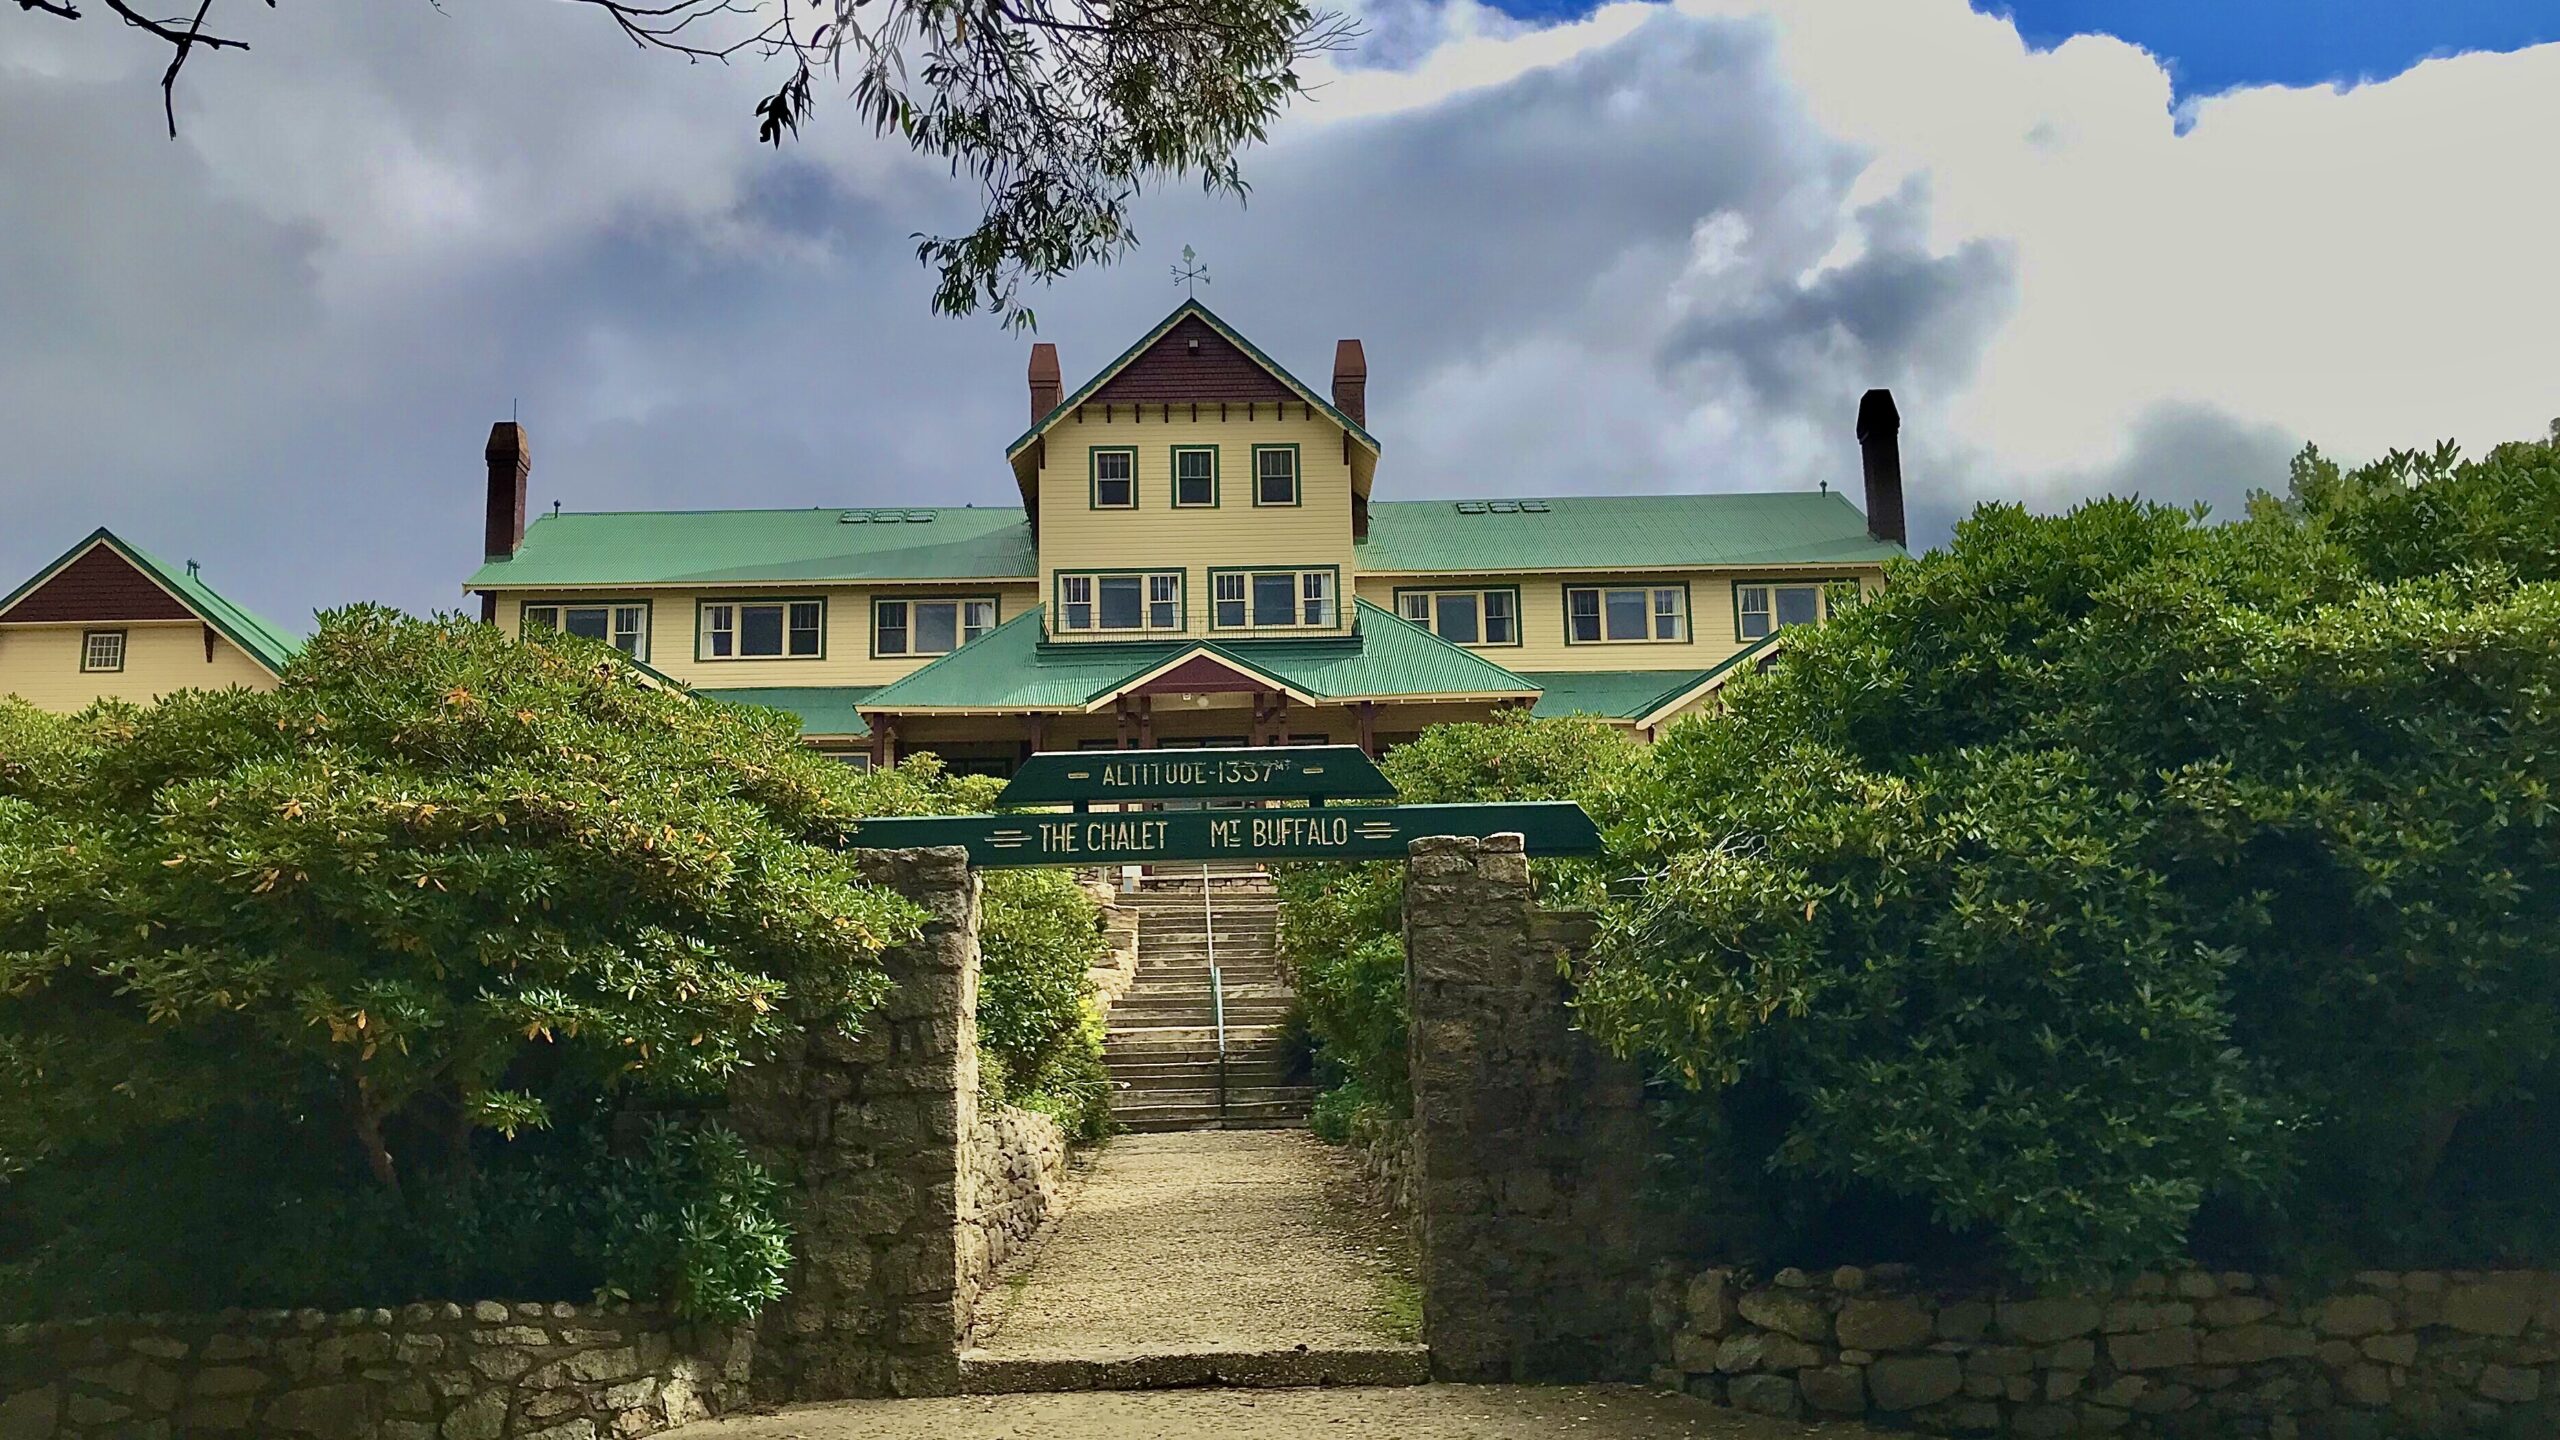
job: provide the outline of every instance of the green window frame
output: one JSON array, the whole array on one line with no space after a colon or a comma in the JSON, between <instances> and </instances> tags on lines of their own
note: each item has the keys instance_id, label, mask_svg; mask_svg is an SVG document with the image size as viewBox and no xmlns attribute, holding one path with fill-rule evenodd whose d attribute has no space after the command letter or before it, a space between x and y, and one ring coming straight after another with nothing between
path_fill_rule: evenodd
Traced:
<instances>
[{"instance_id":1,"label":"green window frame","mask_svg":"<svg viewBox=\"0 0 2560 1440\"><path fill-rule=\"evenodd\" d=\"M1088 449L1089 489L1089 508L1096 510L1138 510L1138 446L1096 446ZM1125 458L1127 473L1125 479L1126 501L1106 503L1102 495L1105 482L1103 459L1107 456ZM1110 483L1117 485L1123 483L1120 477L1111 477Z\"/></svg>"},{"instance_id":2,"label":"green window frame","mask_svg":"<svg viewBox=\"0 0 2560 1440\"><path fill-rule=\"evenodd\" d=\"M1860 583L1853 577L1832 577L1735 581L1732 586L1735 639L1740 642L1757 641L1790 626L1823 623L1839 611L1844 594L1853 599ZM1810 615L1798 608L1795 618L1787 618L1790 605L1811 605Z\"/></svg>"},{"instance_id":3,"label":"green window frame","mask_svg":"<svg viewBox=\"0 0 2560 1440\"><path fill-rule=\"evenodd\" d=\"M1343 609L1339 566L1328 565L1225 567L1210 570L1212 632L1325 631L1340 629ZM1281 622L1260 619L1268 604L1278 604L1277 592L1265 582L1284 576L1289 577L1288 602L1291 619Z\"/></svg>"},{"instance_id":4,"label":"green window frame","mask_svg":"<svg viewBox=\"0 0 2560 1440\"><path fill-rule=\"evenodd\" d=\"M1567 645L1661 645L1690 643L1694 639L1690 586L1684 582L1636 582L1563 586L1564 638ZM1611 623L1627 612L1618 597L1639 595L1643 635L1610 635ZM1591 622L1589 635L1578 634L1585 619Z\"/></svg>"},{"instance_id":5,"label":"green window frame","mask_svg":"<svg viewBox=\"0 0 2560 1440\"><path fill-rule=\"evenodd\" d=\"M948 654L1000 625L1001 609L998 597L992 594L919 594L872 597L869 654L873 659L928 658ZM926 626L917 613L920 607L950 607L950 645L937 649L922 648L919 640ZM900 648L890 649L885 642L893 632ZM893 613L897 624L888 623Z\"/></svg>"},{"instance_id":6,"label":"green window frame","mask_svg":"<svg viewBox=\"0 0 2560 1440\"><path fill-rule=\"evenodd\" d=\"M1258 508L1294 508L1302 505L1304 497L1304 478L1299 445L1293 442L1257 444L1252 447L1254 469L1251 479L1253 505ZM1284 454L1288 457L1287 469L1290 485L1288 498L1284 500L1266 499L1266 481L1265 456Z\"/></svg>"},{"instance_id":7,"label":"green window frame","mask_svg":"<svg viewBox=\"0 0 2560 1440\"><path fill-rule=\"evenodd\" d=\"M96 629L83 631L80 652L80 674L120 673L125 669L129 644L129 632L124 629Z\"/></svg>"},{"instance_id":8,"label":"green window frame","mask_svg":"<svg viewBox=\"0 0 2560 1440\"><path fill-rule=\"evenodd\" d=\"M827 602L824 596L747 596L697 600L695 661L707 664L816 661L827 658ZM773 610L776 653L749 653L746 647L763 625L759 612Z\"/></svg>"},{"instance_id":9,"label":"green window frame","mask_svg":"<svg viewBox=\"0 0 2560 1440\"><path fill-rule=\"evenodd\" d=\"M1392 593L1396 615L1443 639L1467 648L1518 648L1525 644L1520 592L1518 586L1441 586L1433 587L1398 587ZM1444 599L1472 598L1478 639L1457 638L1443 628ZM1492 633L1497 612L1505 610L1509 639L1499 640L1484 638ZM1449 628L1456 628L1453 617Z\"/></svg>"},{"instance_id":10,"label":"green window frame","mask_svg":"<svg viewBox=\"0 0 2560 1440\"><path fill-rule=\"evenodd\" d=\"M1216 445L1186 445L1172 446L1169 453L1169 499L1173 509L1216 509L1221 504L1219 449ZM1206 499L1185 500L1184 495L1186 479L1206 479ZM1187 457L1207 457L1207 472L1205 477L1194 476L1186 477L1184 463Z\"/></svg>"},{"instance_id":11,"label":"green window frame","mask_svg":"<svg viewBox=\"0 0 2560 1440\"><path fill-rule=\"evenodd\" d=\"M1184 633L1187 629L1187 584L1184 570L1176 568L1125 568L1055 572L1052 585L1052 607L1047 622L1050 634L1129 636ZM1136 579L1139 626L1104 626L1105 605L1113 602L1119 581Z\"/></svg>"},{"instance_id":12,"label":"green window frame","mask_svg":"<svg viewBox=\"0 0 2560 1440\"><path fill-rule=\"evenodd\" d=\"M518 605L519 638L524 638L536 627L577 634L583 619L569 612L595 612L600 632L592 635L644 664L649 661L654 630L654 601L624 597L596 598L529 598ZM637 618L636 630L628 623Z\"/></svg>"}]
</instances>

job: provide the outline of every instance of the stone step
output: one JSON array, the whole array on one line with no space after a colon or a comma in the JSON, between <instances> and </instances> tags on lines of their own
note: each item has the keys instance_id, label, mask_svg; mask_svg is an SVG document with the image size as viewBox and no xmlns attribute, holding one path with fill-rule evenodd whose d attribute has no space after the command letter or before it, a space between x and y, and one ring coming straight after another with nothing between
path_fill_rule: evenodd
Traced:
<instances>
[{"instance_id":1,"label":"stone step","mask_svg":"<svg viewBox=\"0 0 2560 1440\"><path fill-rule=\"evenodd\" d=\"M1226 1086L1226 1107L1230 1114L1260 1115L1262 1108L1292 1103L1302 1111L1316 1102L1316 1087L1309 1084L1235 1084L1233 1075ZM1116 1116L1125 1109L1160 1109L1185 1104L1219 1110L1219 1085L1207 1084L1196 1089L1148 1089L1144 1085L1111 1091L1111 1110Z\"/></svg>"},{"instance_id":2,"label":"stone step","mask_svg":"<svg viewBox=\"0 0 2560 1440\"><path fill-rule=\"evenodd\" d=\"M1182 1049L1160 1049L1133 1053L1106 1053L1105 1063L1110 1075L1168 1073L1177 1069L1212 1072L1219 1061L1214 1041ZM1227 1060L1231 1074L1259 1071L1283 1072L1296 1062L1296 1057L1273 1046L1248 1050L1229 1049Z\"/></svg>"},{"instance_id":3,"label":"stone step","mask_svg":"<svg viewBox=\"0 0 2560 1440\"><path fill-rule=\"evenodd\" d=\"M1205 1104L1148 1104L1112 1108L1113 1121L1123 1128L1138 1131L1219 1128L1240 1128L1246 1125L1304 1125L1310 1110L1310 1102L1294 1101L1253 1104L1231 1103L1222 1110L1212 1101Z\"/></svg>"},{"instance_id":4,"label":"stone step","mask_svg":"<svg viewBox=\"0 0 2560 1440\"><path fill-rule=\"evenodd\" d=\"M960 1390L968 1395L1210 1387L1262 1389L1326 1386L1418 1386L1429 1382L1429 1351L1419 1344L1389 1344L1367 1349L1312 1349L1302 1346L1271 1350L1201 1348L1195 1351L1133 1350L1061 1357L990 1356L981 1351L964 1352L960 1364Z\"/></svg>"},{"instance_id":5,"label":"stone step","mask_svg":"<svg viewBox=\"0 0 2560 1440\"><path fill-rule=\"evenodd\" d=\"M1133 1090L1214 1088L1220 1070L1213 1056L1206 1061L1170 1062L1111 1067L1107 1072L1111 1085ZM1231 1058L1225 1069L1228 1087L1286 1087L1292 1083L1291 1067L1285 1062L1268 1060L1245 1063Z\"/></svg>"},{"instance_id":6,"label":"stone step","mask_svg":"<svg viewBox=\"0 0 2560 1440\"><path fill-rule=\"evenodd\" d=\"M1219 1038L1214 1024L1188 1024L1133 1026L1123 1027L1115 1024L1106 1033L1106 1051L1128 1051L1131 1047L1172 1046L1206 1043L1213 1045ZM1244 1047L1258 1044L1277 1048L1284 1043L1283 1027L1275 1025L1241 1025L1229 1024L1226 1037L1231 1054Z\"/></svg>"}]
</instances>

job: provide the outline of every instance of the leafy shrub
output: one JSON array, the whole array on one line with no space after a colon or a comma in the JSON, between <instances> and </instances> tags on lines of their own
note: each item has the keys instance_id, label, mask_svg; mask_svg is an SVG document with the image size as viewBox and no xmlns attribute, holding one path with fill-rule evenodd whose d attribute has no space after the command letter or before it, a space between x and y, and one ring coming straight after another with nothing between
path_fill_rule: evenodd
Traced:
<instances>
[{"instance_id":1,"label":"leafy shrub","mask_svg":"<svg viewBox=\"0 0 2560 1440\"><path fill-rule=\"evenodd\" d=\"M663 1297L677 1314L717 1321L745 1320L782 1295L791 1258L789 1226L779 1218L782 1185L748 1155L744 1142L732 1132L716 1126L692 1129L664 1121L652 1126L638 1155L612 1161L601 1193L598 1256L603 1289L625 1296Z\"/></svg>"},{"instance_id":2,"label":"leafy shrub","mask_svg":"<svg viewBox=\"0 0 2560 1440\"><path fill-rule=\"evenodd\" d=\"M2349 476L2306 454L2289 501L2261 500L2239 525L2120 500L2045 519L1985 506L1943 551L1897 569L1887 590L1819 631L1797 632L1771 675L1737 681L1722 712L1676 727L1612 835L1638 879L1618 889L1580 1005L1597 1032L1696 1089L1723 1166L1766 1171L1825 1200L1911 1206L2029 1278L2159 1263L2198 1243L2252 1260L2478 1263L2560 1254L2548 1207L2527 1219L2551 1163L2535 1153L2492 1154L2482 1137L2532 1134L2560 1044L2560 977L2548 941L2560 919L2560 585L2541 580L2560 535L2560 471L2548 446L2513 446L2475 465L2401 455Z\"/></svg>"},{"instance_id":3,"label":"leafy shrub","mask_svg":"<svg viewBox=\"0 0 2560 1440\"><path fill-rule=\"evenodd\" d=\"M1102 1067L1102 1033L1089 970L1104 957L1100 907L1066 870L995 870L985 876L981 921L982 966L978 1010L982 1081L988 1095L1051 1114L1076 1138L1098 1138L1108 1123L1108 1079Z\"/></svg>"},{"instance_id":4,"label":"leafy shrub","mask_svg":"<svg viewBox=\"0 0 2560 1440\"><path fill-rule=\"evenodd\" d=\"M902 807L930 773L858 776L804 749L788 719L645 688L618 655L567 637L521 644L486 626L361 608L330 615L273 692L181 693L147 709L108 703L67 719L0 702L0 1174L22 1172L0 1196L0 1264L40 1269L66 1246L91 1246L105 1270L147 1251L61 1203L90 1177L132 1177L192 1144L248 1164L179 1165L131 1234L173 1233L162 1260L225 1215L255 1230L253 1200L306 1223L307 1254L337 1263L379 1241L387 1262L351 1269L376 1304L526 1271L565 1201L600 1182L574 1170L566 1133L635 1100L711 1094L756 1049L805 1024L857 1026L886 987L876 957L917 923L912 905L862 883L841 845L865 816ZM770 1291L779 1246L761 1173L710 1139L655 1142L658 1170L619 1171L633 1196L606 1231L640 1236L650 1194L677 1206L618 1266L639 1296L726 1311ZM188 1295L192 1305L230 1303L267 1282L234 1270ZM251 1141L310 1162L295 1173L270 1173ZM308 1276L299 1304L346 1287ZM291 1256L268 1246L274 1274L292 1274Z\"/></svg>"},{"instance_id":5,"label":"leafy shrub","mask_svg":"<svg viewBox=\"0 0 2560 1440\"><path fill-rule=\"evenodd\" d=\"M1406 1040L1409 1022L1402 946L1403 865L1398 862L1294 864L1274 868L1281 905L1281 942L1320 1052L1317 1077L1329 1085L1352 1084L1371 1103L1399 1116L1410 1111ZM1397 788L1399 803L1574 799L1601 815L1646 755L1622 729L1583 719L1535 719L1513 712L1491 723L1437 726L1387 754L1380 766ZM1592 860L1541 861L1533 867L1547 903L1564 907L1597 900L1604 869Z\"/></svg>"}]
</instances>

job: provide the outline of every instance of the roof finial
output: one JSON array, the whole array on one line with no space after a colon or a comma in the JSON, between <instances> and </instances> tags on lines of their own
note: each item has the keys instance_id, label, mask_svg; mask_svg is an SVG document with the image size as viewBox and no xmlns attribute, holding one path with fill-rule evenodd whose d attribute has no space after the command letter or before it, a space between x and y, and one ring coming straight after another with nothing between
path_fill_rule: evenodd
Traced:
<instances>
[{"instance_id":1,"label":"roof finial","mask_svg":"<svg viewBox=\"0 0 2560 1440\"><path fill-rule=\"evenodd\" d=\"M1186 244L1182 252L1182 263L1171 268L1176 282L1184 286L1187 299L1196 299L1196 283L1212 283L1208 267L1199 260L1193 247Z\"/></svg>"},{"instance_id":2,"label":"roof finial","mask_svg":"<svg viewBox=\"0 0 2560 1440\"><path fill-rule=\"evenodd\" d=\"M552 513L555 518L561 513L562 502L556 498L553 503Z\"/></svg>"},{"instance_id":3,"label":"roof finial","mask_svg":"<svg viewBox=\"0 0 2560 1440\"><path fill-rule=\"evenodd\" d=\"M190 578L198 578L200 570L200 563L196 560L190 557L185 563L186 572Z\"/></svg>"}]
</instances>

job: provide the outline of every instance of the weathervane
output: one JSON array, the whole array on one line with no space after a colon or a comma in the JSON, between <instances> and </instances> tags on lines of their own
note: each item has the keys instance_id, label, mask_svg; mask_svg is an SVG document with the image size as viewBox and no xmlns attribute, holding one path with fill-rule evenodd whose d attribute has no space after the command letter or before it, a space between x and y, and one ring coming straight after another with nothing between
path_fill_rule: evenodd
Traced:
<instances>
[{"instance_id":1,"label":"weathervane","mask_svg":"<svg viewBox=\"0 0 2560 1440\"><path fill-rule=\"evenodd\" d=\"M1176 282L1184 286L1187 298L1196 298L1195 283L1210 283L1210 274L1207 266L1200 262L1193 247L1187 244L1182 251L1182 263L1171 268Z\"/></svg>"}]
</instances>

